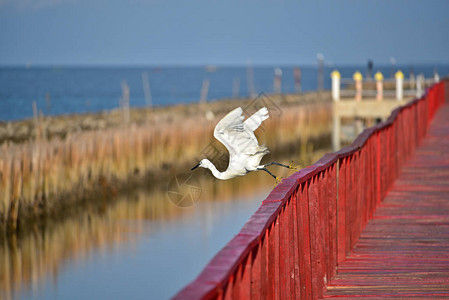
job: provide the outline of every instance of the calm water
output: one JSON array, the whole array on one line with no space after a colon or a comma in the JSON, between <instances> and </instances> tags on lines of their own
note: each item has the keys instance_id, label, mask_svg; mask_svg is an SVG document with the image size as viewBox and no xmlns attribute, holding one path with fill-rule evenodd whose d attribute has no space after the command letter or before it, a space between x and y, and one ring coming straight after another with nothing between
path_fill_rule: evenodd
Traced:
<instances>
[{"instance_id":1,"label":"calm water","mask_svg":"<svg viewBox=\"0 0 449 300\"><path fill-rule=\"evenodd\" d=\"M164 224L152 221L138 220L110 220L114 222L122 222L132 233L140 229L144 232L132 243L125 243L116 245L107 251L93 250L89 258L84 261L73 261L64 266L56 281L48 281L33 294L21 295L23 299L163 299L171 296L185 284L194 279L205 265L239 230L260 205L266 194L263 194L249 198L236 199L231 202L202 202L196 206L188 217L182 216Z\"/></svg>"},{"instance_id":2,"label":"calm water","mask_svg":"<svg viewBox=\"0 0 449 300\"><path fill-rule=\"evenodd\" d=\"M32 102L36 101L38 110L47 115L87 112L95 112L117 108L122 94L121 83L125 79L130 89L130 105L136 107L146 105L142 80L142 72L147 72L149 80L153 105L160 106L197 101L200 97L201 87L204 79L209 79L210 83L208 95L209 100L218 99L235 96L248 97L247 67L219 67L215 70L202 67L33 67L29 68L21 67L0 67L0 120L6 121L33 117ZM262 92L273 93L274 66L266 67L252 67L255 93ZM449 72L449 66L428 65L424 66L402 66L401 69L407 74L413 69L414 74L423 73L427 77L431 77L436 69L442 76L447 76ZM317 67L301 67L302 76L302 91L317 90ZM293 65L282 68L282 92L287 93L294 92ZM354 71L358 69L364 72L365 66L338 67L343 77L351 77ZM335 68L325 67L324 88L330 88L330 71ZM391 72L391 67L375 67L375 71L380 69L387 78Z\"/></svg>"}]
</instances>

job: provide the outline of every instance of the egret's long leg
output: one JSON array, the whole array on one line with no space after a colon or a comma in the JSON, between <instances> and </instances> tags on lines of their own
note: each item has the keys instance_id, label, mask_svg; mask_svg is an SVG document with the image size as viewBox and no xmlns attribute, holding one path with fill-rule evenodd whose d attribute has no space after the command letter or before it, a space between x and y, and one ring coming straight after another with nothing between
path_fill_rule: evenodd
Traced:
<instances>
[{"instance_id":1,"label":"egret's long leg","mask_svg":"<svg viewBox=\"0 0 449 300\"><path fill-rule=\"evenodd\" d=\"M269 171L268 169L264 168L259 168L256 170L262 170L266 172L272 176L273 178L277 179L277 176L276 176Z\"/></svg>"},{"instance_id":2,"label":"egret's long leg","mask_svg":"<svg viewBox=\"0 0 449 300\"><path fill-rule=\"evenodd\" d=\"M272 176L275 180L275 186L282 181L283 178L281 177L276 176L269 171L268 169L259 167L257 170L261 170L265 171Z\"/></svg>"},{"instance_id":3,"label":"egret's long leg","mask_svg":"<svg viewBox=\"0 0 449 300\"><path fill-rule=\"evenodd\" d=\"M263 166L266 167L267 167L271 165L276 165L284 167L289 168L289 166L276 162L272 162Z\"/></svg>"},{"instance_id":4,"label":"egret's long leg","mask_svg":"<svg viewBox=\"0 0 449 300\"><path fill-rule=\"evenodd\" d=\"M293 160L292 162L289 166L276 162L272 162L268 164L264 165L264 167L266 167L272 165L276 165L291 169L297 169L298 167L293 166Z\"/></svg>"}]
</instances>

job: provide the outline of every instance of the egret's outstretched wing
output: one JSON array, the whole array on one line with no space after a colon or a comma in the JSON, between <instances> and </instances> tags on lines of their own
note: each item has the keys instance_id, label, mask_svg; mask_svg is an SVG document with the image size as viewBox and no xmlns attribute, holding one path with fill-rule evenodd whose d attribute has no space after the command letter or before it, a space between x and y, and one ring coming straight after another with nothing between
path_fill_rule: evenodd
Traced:
<instances>
[{"instance_id":1,"label":"egret's outstretched wing","mask_svg":"<svg viewBox=\"0 0 449 300\"><path fill-rule=\"evenodd\" d=\"M246 120L245 119L244 124L249 130L254 131L261 125L261 123L269 117L268 113L268 109L265 107L264 107L260 109Z\"/></svg>"},{"instance_id":2,"label":"egret's outstretched wing","mask_svg":"<svg viewBox=\"0 0 449 300\"><path fill-rule=\"evenodd\" d=\"M257 152L259 148L257 140L252 130L245 126L243 122L244 117L242 108L238 107L226 115L216 126L214 132L214 137L222 143L228 150L230 154L230 161L237 155L245 154L247 155L251 155Z\"/></svg>"}]
</instances>

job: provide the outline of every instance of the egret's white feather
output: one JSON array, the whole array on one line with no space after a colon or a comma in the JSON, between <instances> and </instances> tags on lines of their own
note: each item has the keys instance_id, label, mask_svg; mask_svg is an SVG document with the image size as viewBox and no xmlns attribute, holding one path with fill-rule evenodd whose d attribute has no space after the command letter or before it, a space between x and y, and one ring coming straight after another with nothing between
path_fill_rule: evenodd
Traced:
<instances>
[{"instance_id":1,"label":"egret's white feather","mask_svg":"<svg viewBox=\"0 0 449 300\"><path fill-rule=\"evenodd\" d=\"M244 124L249 130L254 131L259 127L264 120L268 119L269 115L268 114L268 109L265 107L263 107L251 116L246 120L245 119Z\"/></svg>"},{"instance_id":2,"label":"egret's white feather","mask_svg":"<svg viewBox=\"0 0 449 300\"><path fill-rule=\"evenodd\" d=\"M240 106L230 112L217 123L214 132L214 137L224 145L229 150L229 164L227 170L223 172L218 171L212 163L206 159L202 160L198 166L210 169L215 177L222 179L227 179L244 175L250 171L254 171L264 166L259 165L261 160L265 154L270 153L265 145L259 146L257 139L254 132L261 124L265 120L269 117L268 110L264 107L251 116L244 122L243 110Z\"/></svg>"},{"instance_id":3,"label":"egret's white feather","mask_svg":"<svg viewBox=\"0 0 449 300\"><path fill-rule=\"evenodd\" d=\"M242 107L238 107L226 115L216 126L214 133L214 137L224 145L228 149L230 156L230 164L236 155L252 155L262 150L258 144L257 138L255 136L253 131L243 121L244 119Z\"/></svg>"}]
</instances>

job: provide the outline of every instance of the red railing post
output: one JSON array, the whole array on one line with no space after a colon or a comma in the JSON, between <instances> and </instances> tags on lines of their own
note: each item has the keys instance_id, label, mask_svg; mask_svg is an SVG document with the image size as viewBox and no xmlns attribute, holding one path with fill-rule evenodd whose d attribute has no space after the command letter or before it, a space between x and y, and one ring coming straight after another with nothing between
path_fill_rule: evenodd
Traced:
<instances>
[{"instance_id":1,"label":"red railing post","mask_svg":"<svg viewBox=\"0 0 449 300\"><path fill-rule=\"evenodd\" d=\"M319 173L311 178L308 191L310 228L311 250L312 283L312 297L317 298L321 297L323 293L324 287L323 281L324 277L324 255L323 251L324 243L323 238L324 236L321 219L319 188L317 182L320 175Z\"/></svg>"},{"instance_id":2,"label":"red railing post","mask_svg":"<svg viewBox=\"0 0 449 300\"><path fill-rule=\"evenodd\" d=\"M293 283L292 284L294 287L292 298L300 299L301 288L300 277L301 279L300 272L300 257L299 246L300 242L299 231L299 225L300 219L298 216L298 189L296 189L292 195L292 209L290 209L290 219L294 220L291 224L292 228L291 231L292 235L289 240L294 242L292 243L290 242L291 246L291 250L293 254L293 269L292 271L294 275Z\"/></svg>"},{"instance_id":3,"label":"red railing post","mask_svg":"<svg viewBox=\"0 0 449 300\"><path fill-rule=\"evenodd\" d=\"M279 251L280 275L280 287L279 285L280 293L280 299L289 299L291 294L291 290L290 279L291 276L290 271L290 244L291 240L289 238L289 216L288 209L289 201L287 201L280 214L280 226L279 233L280 247Z\"/></svg>"},{"instance_id":4,"label":"red railing post","mask_svg":"<svg viewBox=\"0 0 449 300\"><path fill-rule=\"evenodd\" d=\"M276 218L274 222L270 231L270 236L268 248L268 257L269 267L268 274L270 279L268 291L268 299L280 299L279 290L279 227L278 218Z\"/></svg>"},{"instance_id":5,"label":"red railing post","mask_svg":"<svg viewBox=\"0 0 449 300\"><path fill-rule=\"evenodd\" d=\"M347 176L346 172L347 166L347 162L348 158L343 158L339 160L338 183L337 222L337 259L339 264L345 260L347 252L346 251L347 247L346 246L346 207L347 209L346 200L346 188Z\"/></svg>"},{"instance_id":6,"label":"red railing post","mask_svg":"<svg viewBox=\"0 0 449 300\"><path fill-rule=\"evenodd\" d=\"M250 287L251 294L250 299L262 299L262 292L263 286L262 282L263 270L262 262L264 258L262 253L262 249L266 239L264 235L261 241L257 247L251 252L251 271L250 269L251 274Z\"/></svg>"},{"instance_id":7,"label":"red railing post","mask_svg":"<svg viewBox=\"0 0 449 300\"><path fill-rule=\"evenodd\" d=\"M300 282L300 299L312 299L312 277L311 254L310 220L309 215L309 200L308 193L310 181L306 181L299 186L298 191L298 202L299 202L297 214L298 215L299 251Z\"/></svg>"},{"instance_id":8,"label":"red railing post","mask_svg":"<svg viewBox=\"0 0 449 300\"><path fill-rule=\"evenodd\" d=\"M337 262L337 206L337 162L335 162L328 170L327 176L328 188L327 188L329 200L328 205L329 220L330 228L330 245L329 249L330 253L330 267L328 281L336 274Z\"/></svg>"},{"instance_id":9,"label":"red railing post","mask_svg":"<svg viewBox=\"0 0 449 300\"><path fill-rule=\"evenodd\" d=\"M323 286L324 286L330 278L330 242L329 215L328 211L329 207L329 203L328 190L329 187L328 182L327 169L319 173L318 191L319 195L319 203L318 203L321 214L320 218L322 231L322 238L324 243L322 251L323 255L323 273L324 271Z\"/></svg>"}]
</instances>

